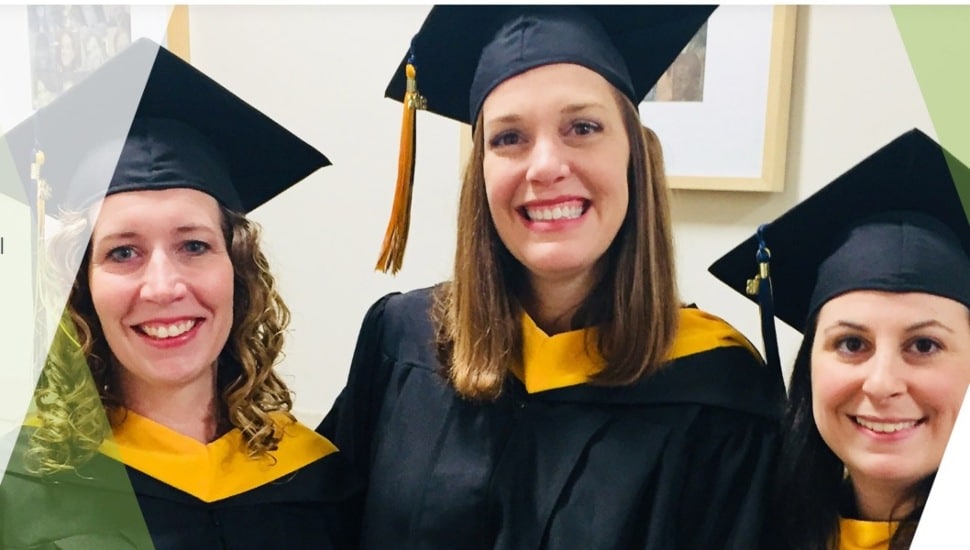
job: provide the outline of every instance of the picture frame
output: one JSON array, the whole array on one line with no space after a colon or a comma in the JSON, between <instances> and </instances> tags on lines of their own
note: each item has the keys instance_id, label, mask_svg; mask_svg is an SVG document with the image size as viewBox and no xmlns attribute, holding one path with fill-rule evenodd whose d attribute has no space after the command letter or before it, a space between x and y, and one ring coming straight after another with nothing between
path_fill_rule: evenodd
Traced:
<instances>
[{"instance_id":1,"label":"picture frame","mask_svg":"<svg viewBox=\"0 0 970 550\"><path fill-rule=\"evenodd\" d=\"M663 147L669 187L674 189L777 192L784 190L797 6L743 5L728 5L719 7L708 21L706 32L706 59L703 77L703 100L697 101L642 102L640 106L641 120L657 134Z\"/></svg>"},{"instance_id":2,"label":"picture frame","mask_svg":"<svg viewBox=\"0 0 970 550\"><path fill-rule=\"evenodd\" d=\"M0 130L9 129L55 98L68 87L79 81L109 58L138 38L146 37L162 44L184 59L189 60L189 38L188 7L184 5L43 5L32 5L4 7L4 16L0 21L0 42L8 53L0 63L3 73L8 76L4 89L0 91Z\"/></svg>"},{"instance_id":3,"label":"picture frame","mask_svg":"<svg viewBox=\"0 0 970 550\"><path fill-rule=\"evenodd\" d=\"M657 134L663 147L669 188L676 189L734 191L780 192L784 190L797 6L727 5L718 8L706 24L705 64L703 70L703 101L644 101L640 106L641 120ZM471 149L470 126L462 125L460 136L459 173L463 171Z\"/></svg>"}]
</instances>

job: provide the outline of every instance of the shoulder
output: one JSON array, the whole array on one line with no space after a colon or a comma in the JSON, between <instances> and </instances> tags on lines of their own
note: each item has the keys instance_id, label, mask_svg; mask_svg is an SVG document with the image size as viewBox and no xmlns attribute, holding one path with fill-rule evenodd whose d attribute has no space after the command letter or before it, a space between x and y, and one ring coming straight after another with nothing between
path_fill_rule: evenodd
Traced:
<instances>
[{"instance_id":1,"label":"shoulder","mask_svg":"<svg viewBox=\"0 0 970 550\"><path fill-rule=\"evenodd\" d=\"M760 354L751 342L741 333L731 325L722 319L706 311L693 307L684 307L679 310L677 334L669 356L672 360L721 348L740 347L747 351L753 359L763 363Z\"/></svg>"},{"instance_id":2,"label":"shoulder","mask_svg":"<svg viewBox=\"0 0 970 550\"><path fill-rule=\"evenodd\" d=\"M678 332L666 366L647 380L646 384L660 390L671 399L775 419L779 418L785 397L776 386L774 377L751 342L727 322L711 313L692 307L680 309Z\"/></svg>"},{"instance_id":3,"label":"shoulder","mask_svg":"<svg viewBox=\"0 0 970 550\"><path fill-rule=\"evenodd\" d=\"M330 500L353 499L361 489L353 475L349 463L333 442L297 420L291 420L280 423L285 431L278 448L273 454L274 468L281 465L288 470L287 474L298 474L304 487L300 491L308 491L307 483L312 485L318 496ZM279 483L265 485L279 487ZM311 500L317 498L310 494Z\"/></svg>"},{"instance_id":4,"label":"shoulder","mask_svg":"<svg viewBox=\"0 0 970 550\"><path fill-rule=\"evenodd\" d=\"M397 292L389 294L381 298L372 308L376 307L381 310L387 323L406 324L416 322L421 322L429 318L434 302L435 287L426 287L403 293Z\"/></svg>"},{"instance_id":5,"label":"shoulder","mask_svg":"<svg viewBox=\"0 0 970 550\"><path fill-rule=\"evenodd\" d=\"M428 367L434 369L437 362L435 356L435 331L432 315L435 287L428 287L408 292L388 294L372 305L365 318L361 333L361 339L370 339L383 356L396 362Z\"/></svg>"},{"instance_id":6,"label":"shoulder","mask_svg":"<svg viewBox=\"0 0 970 550\"><path fill-rule=\"evenodd\" d=\"M287 413L278 412L272 414L273 420L278 429L282 430L283 435L274 454L277 459L281 454L300 466L316 461L337 452L337 448L330 440L311 429Z\"/></svg>"}]
</instances>

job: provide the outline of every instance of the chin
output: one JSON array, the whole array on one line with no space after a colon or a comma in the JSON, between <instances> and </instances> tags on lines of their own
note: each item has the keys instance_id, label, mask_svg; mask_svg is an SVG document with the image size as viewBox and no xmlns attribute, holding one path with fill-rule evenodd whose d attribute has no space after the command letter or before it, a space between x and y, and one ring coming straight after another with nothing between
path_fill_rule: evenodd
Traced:
<instances>
[{"instance_id":1,"label":"chin","mask_svg":"<svg viewBox=\"0 0 970 550\"><path fill-rule=\"evenodd\" d=\"M906 485L914 484L928 475L934 470L928 471L924 468L905 464L897 457L891 457L887 456L865 465L857 471L869 479Z\"/></svg>"},{"instance_id":2,"label":"chin","mask_svg":"<svg viewBox=\"0 0 970 550\"><path fill-rule=\"evenodd\" d=\"M540 255L527 256L522 263L529 271L537 275L544 276L551 276L568 275L582 273L590 270L594 264L583 258L569 257L561 251L553 253L547 253Z\"/></svg>"}]
</instances>

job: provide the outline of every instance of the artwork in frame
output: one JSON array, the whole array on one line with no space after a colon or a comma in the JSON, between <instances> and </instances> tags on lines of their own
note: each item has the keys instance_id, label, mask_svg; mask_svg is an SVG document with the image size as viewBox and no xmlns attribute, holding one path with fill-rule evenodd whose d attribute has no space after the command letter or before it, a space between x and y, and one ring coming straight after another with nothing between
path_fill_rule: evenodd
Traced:
<instances>
[{"instance_id":1,"label":"artwork in frame","mask_svg":"<svg viewBox=\"0 0 970 550\"><path fill-rule=\"evenodd\" d=\"M669 185L676 189L747 191L781 191L784 187L796 15L797 6L729 5L718 8L640 106L641 121L657 133L663 146Z\"/></svg>"},{"instance_id":2,"label":"artwork in frame","mask_svg":"<svg viewBox=\"0 0 970 550\"><path fill-rule=\"evenodd\" d=\"M641 120L658 134L663 146L669 186L676 189L747 191L782 191L784 186L793 56L797 6L720 6L640 105ZM461 125L459 171L463 171L471 149L470 126Z\"/></svg>"},{"instance_id":3,"label":"artwork in frame","mask_svg":"<svg viewBox=\"0 0 970 550\"><path fill-rule=\"evenodd\" d=\"M146 37L160 43L188 61L189 53L188 8L184 5L44 5L33 4L5 8L0 24L0 42L7 53L0 62L0 69L7 78L0 100L0 132L12 127L99 67L102 63L139 38Z\"/></svg>"}]
</instances>

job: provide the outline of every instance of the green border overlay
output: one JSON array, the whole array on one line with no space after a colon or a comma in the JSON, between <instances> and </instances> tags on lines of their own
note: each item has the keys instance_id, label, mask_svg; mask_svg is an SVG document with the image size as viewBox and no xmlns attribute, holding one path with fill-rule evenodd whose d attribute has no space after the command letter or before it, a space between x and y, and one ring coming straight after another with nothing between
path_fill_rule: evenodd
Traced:
<instances>
[{"instance_id":1,"label":"green border overlay","mask_svg":"<svg viewBox=\"0 0 970 550\"><path fill-rule=\"evenodd\" d=\"M964 164L970 164L970 6L892 6L892 11L940 144ZM970 491L970 474L967 466L970 462L970 405L966 405L957 421L912 546L912 550L927 550L951 547L956 541L965 540L965 500ZM970 181L955 181L965 213L970 212Z\"/></svg>"},{"instance_id":2,"label":"green border overlay","mask_svg":"<svg viewBox=\"0 0 970 550\"><path fill-rule=\"evenodd\" d=\"M5 406L0 408L0 467L4 468L0 489L0 548L44 548L153 549L153 544L124 463L117 460L116 446L108 435L102 452L72 470L40 474L27 451L38 446L29 437L36 432L37 405L31 397L39 374L57 382L50 385L63 392L44 400L47 407L59 406L56 415L64 425L50 437L62 441L82 421L81 433L99 438L93 424L108 425L85 360L78 350L72 324L60 324L64 304L71 286L69 281L37 283L51 262L70 264L77 258L49 258L47 247L38 240L35 183L21 180L21 172L33 159L23 157L25 139L33 138L35 147L45 152L47 162L41 169L42 178L57 177L52 165L71 160L65 152L89 149L95 136L124 136L130 126L155 59L155 51L137 50L106 72L100 72L96 85L81 83L13 129L0 138L0 215L0 236L4 236L4 255L0 257L0 306L7 323L16 323L16 330L0 333L0 391ZM48 445L44 448L57 448L74 457L85 445ZM98 127L85 126L87 118L76 116L82 109L97 116ZM113 169L107 166L100 176L106 187ZM95 414L78 414L85 406L93 407ZM64 271L76 271L78 265L65 265ZM90 234L90 226L79 238L86 241ZM47 242L56 226L48 225ZM51 187L67 183L49 180ZM66 457L56 462L77 462Z\"/></svg>"}]
</instances>

